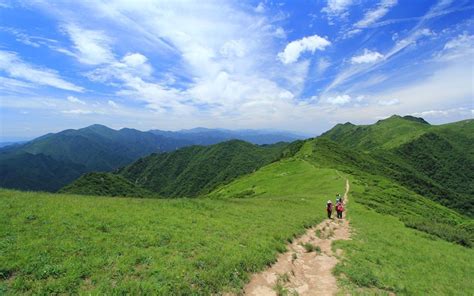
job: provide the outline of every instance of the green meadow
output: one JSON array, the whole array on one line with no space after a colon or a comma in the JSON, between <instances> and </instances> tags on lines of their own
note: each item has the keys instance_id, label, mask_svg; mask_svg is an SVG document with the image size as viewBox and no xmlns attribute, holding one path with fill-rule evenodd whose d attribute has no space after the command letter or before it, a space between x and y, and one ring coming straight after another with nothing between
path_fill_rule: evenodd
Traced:
<instances>
[{"instance_id":1,"label":"green meadow","mask_svg":"<svg viewBox=\"0 0 474 296\"><path fill-rule=\"evenodd\" d=\"M339 280L344 292L357 295L387 295L393 293L400 295L471 295L474 290L474 284L469 275L474 274L474 249L449 242L444 239L425 231L420 231L406 227L405 218L418 219L423 215L430 219L432 225L437 225L437 219L453 222L458 219L460 223L468 223L472 226L472 221L465 218L450 210L421 197L416 201L409 201L403 207L404 191L392 192L392 197L387 190L394 190L385 184L379 183L379 187L370 187L365 183L354 179L351 189L352 200L348 214L353 232L351 241L337 241L333 247L344 249L344 256L342 262L337 265L334 273L339 276ZM451 232L461 234L438 221L444 228L446 236ZM371 205L367 205L367 201L371 201Z\"/></svg>"},{"instance_id":2,"label":"green meadow","mask_svg":"<svg viewBox=\"0 0 474 296\"><path fill-rule=\"evenodd\" d=\"M320 222L324 217L324 202L336 193L344 190L345 180L337 171L329 169L318 169L304 161L296 159L275 163L218 190L212 196L195 199L154 199L120 198L21 192L6 190L0 191L0 290L2 294L119 293L143 294L205 295L227 291L238 291L248 279L250 273L261 270L274 261L278 253L284 251L287 242L304 231L306 227ZM241 195L242 191L255 193Z\"/></svg>"},{"instance_id":3,"label":"green meadow","mask_svg":"<svg viewBox=\"0 0 474 296\"><path fill-rule=\"evenodd\" d=\"M345 251L342 263L338 264L334 272L339 276L339 280L344 292L354 295L387 295L392 292L398 295L472 295L474 288L472 277L474 273L474 249L467 248L448 242L426 233L405 227L401 221L393 216L382 215L357 203L350 205L349 217L353 230L352 241L339 241L332 247L341 248ZM357 201L357 195L353 198Z\"/></svg>"}]
</instances>

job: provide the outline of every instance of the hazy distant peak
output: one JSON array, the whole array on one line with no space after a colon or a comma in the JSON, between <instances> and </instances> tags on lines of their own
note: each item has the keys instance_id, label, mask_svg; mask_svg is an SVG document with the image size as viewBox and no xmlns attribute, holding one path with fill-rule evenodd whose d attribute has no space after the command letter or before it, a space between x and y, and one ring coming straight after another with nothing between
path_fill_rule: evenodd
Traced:
<instances>
[{"instance_id":1,"label":"hazy distant peak","mask_svg":"<svg viewBox=\"0 0 474 296\"><path fill-rule=\"evenodd\" d=\"M103 131L108 130L106 131L114 130L104 125L98 124L94 124L89 126L88 126L82 129L84 130L88 130Z\"/></svg>"},{"instance_id":2,"label":"hazy distant peak","mask_svg":"<svg viewBox=\"0 0 474 296\"><path fill-rule=\"evenodd\" d=\"M399 120L405 120L430 125L427 121L420 117L417 117L409 115L404 116L396 115L396 114L387 118L377 121L377 123L375 124L394 122L392 121Z\"/></svg>"}]
</instances>

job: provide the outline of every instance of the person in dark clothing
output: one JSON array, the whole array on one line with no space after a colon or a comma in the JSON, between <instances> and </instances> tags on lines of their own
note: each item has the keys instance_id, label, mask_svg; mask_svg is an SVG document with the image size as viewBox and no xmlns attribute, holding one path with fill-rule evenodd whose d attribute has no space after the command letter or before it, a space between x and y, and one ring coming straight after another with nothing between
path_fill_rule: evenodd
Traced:
<instances>
[{"instance_id":1,"label":"person in dark clothing","mask_svg":"<svg viewBox=\"0 0 474 296\"><path fill-rule=\"evenodd\" d=\"M331 219L332 213L333 205L331 201L332 200L328 200L327 205L327 211L328 219Z\"/></svg>"}]
</instances>

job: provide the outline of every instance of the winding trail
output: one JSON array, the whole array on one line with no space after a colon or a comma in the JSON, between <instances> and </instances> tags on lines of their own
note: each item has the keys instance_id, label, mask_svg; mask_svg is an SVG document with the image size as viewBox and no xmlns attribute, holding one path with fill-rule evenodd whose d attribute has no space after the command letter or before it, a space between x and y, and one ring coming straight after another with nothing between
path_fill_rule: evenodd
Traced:
<instances>
[{"instance_id":1,"label":"winding trail","mask_svg":"<svg viewBox=\"0 0 474 296\"><path fill-rule=\"evenodd\" d=\"M293 295L334 295L338 292L336 277L332 274L332 270L336 265L341 254L342 250L333 251L331 247L333 241L350 239L350 229L349 222L345 219L340 220L335 219L327 219L319 224L307 230L305 234L295 240L287 246L288 251L280 255L276 263L263 272L253 275L250 281L244 288L244 295L261 296L273 296L282 294ZM345 204L347 204L350 185L348 180L346 180L346 189L344 195ZM308 252L303 244L310 244L319 250Z\"/></svg>"}]
</instances>

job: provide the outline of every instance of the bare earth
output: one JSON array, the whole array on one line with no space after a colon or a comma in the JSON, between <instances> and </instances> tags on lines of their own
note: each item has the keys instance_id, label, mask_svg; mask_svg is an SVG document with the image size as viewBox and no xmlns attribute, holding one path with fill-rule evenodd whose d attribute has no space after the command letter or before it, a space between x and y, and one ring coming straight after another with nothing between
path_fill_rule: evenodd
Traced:
<instances>
[{"instance_id":1,"label":"bare earth","mask_svg":"<svg viewBox=\"0 0 474 296\"><path fill-rule=\"evenodd\" d=\"M289 295L335 295L338 290L336 279L332 274L332 270L338 262L337 255L340 255L341 250L337 250L335 255L330 246L334 240L345 240L350 239L350 229L348 221L344 219L340 220L335 218L331 220L327 219L316 226L307 230L304 235L296 239L292 243L287 246L288 251L280 255L276 263L263 272L253 275L250 281L244 289L244 295L267 296L273 296L277 295L277 291L285 292ZM308 252L302 244L309 243L320 248L321 252L315 251ZM348 199L348 194L350 186L348 180L346 180L346 190L344 196L344 200L347 205Z\"/></svg>"}]
</instances>

